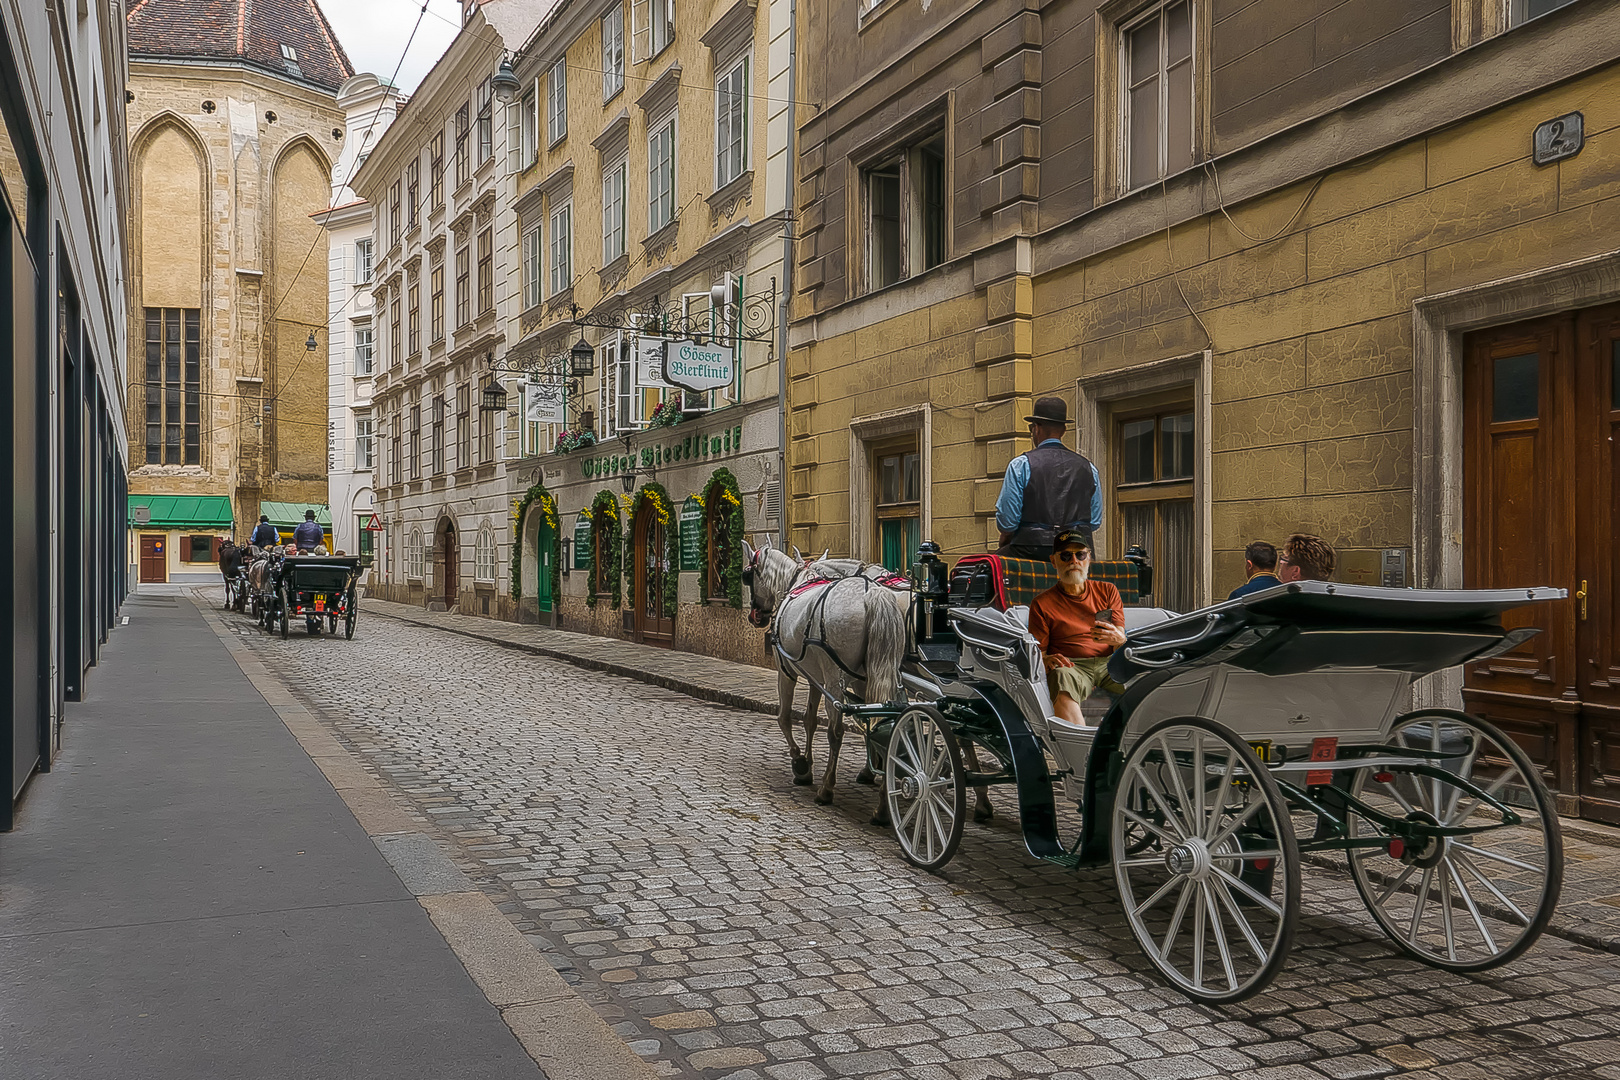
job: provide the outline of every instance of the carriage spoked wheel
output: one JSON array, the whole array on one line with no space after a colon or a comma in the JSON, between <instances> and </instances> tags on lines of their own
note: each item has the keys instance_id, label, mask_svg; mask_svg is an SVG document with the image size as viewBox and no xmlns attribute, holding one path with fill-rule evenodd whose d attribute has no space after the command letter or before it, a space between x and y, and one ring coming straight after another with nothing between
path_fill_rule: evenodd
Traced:
<instances>
[{"instance_id":1,"label":"carriage spoked wheel","mask_svg":"<svg viewBox=\"0 0 1620 1080\"><path fill-rule=\"evenodd\" d=\"M1264 989L1285 962L1298 924L1301 893L1299 853L1286 802L1274 779L1248 746L1226 727L1202 717L1166 720L1148 729L1134 744L1124 761L1113 810L1111 842L1116 878L1127 921L1145 954L1168 980L1189 997L1212 1004L1240 1001Z\"/></svg>"},{"instance_id":2,"label":"carriage spoked wheel","mask_svg":"<svg viewBox=\"0 0 1620 1080\"><path fill-rule=\"evenodd\" d=\"M955 735L936 709L921 705L909 707L896 721L884 766L886 777L885 797L902 854L908 862L931 872L940 869L954 856L962 837L966 808L966 791L960 746Z\"/></svg>"},{"instance_id":3,"label":"carriage spoked wheel","mask_svg":"<svg viewBox=\"0 0 1620 1080\"><path fill-rule=\"evenodd\" d=\"M279 628L280 636L285 640L289 635L289 611L290 607L288 593L285 583L279 587L277 599L279 607Z\"/></svg>"},{"instance_id":4,"label":"carriage spoked wheel","mask_svg":"<svg viewBox=\"0 0 1620 1080\"><path fill-rule=\"evenodd\" d=\"M351 595L346 598L344 616L345 638L349 640L353 638L357 619L356 598Z\"/></svg>"},{"instance_id":5,"label":"carriage spoked wheel","mask_svg":"<svg viewBox=\"0 0 1620 1080\"><path fill-rule=\"evenodd\" d=\"M1436 710L1410 714L1395 721L1387 745L1448 755L1434 763L1508 807L1520 821L1504 825L1502 812L1462 787L1438 778L1374 766L1356 771L1351 791L1372 807L1395 818L1433 825L1481 828L1472 834L1402 841L1349 851L1349 863L1356 885L1373 918L1401 950L1432 965L1456 971L1482 971L1510 961L1532 945L1550 921L1561 890L1564 860L1555 807L1536 767L1512 739L1486 721L1458 712ZM1353 837L1382 836L1370 822L1353 814L1348 824Z\"/></svg>"}]
</instances>

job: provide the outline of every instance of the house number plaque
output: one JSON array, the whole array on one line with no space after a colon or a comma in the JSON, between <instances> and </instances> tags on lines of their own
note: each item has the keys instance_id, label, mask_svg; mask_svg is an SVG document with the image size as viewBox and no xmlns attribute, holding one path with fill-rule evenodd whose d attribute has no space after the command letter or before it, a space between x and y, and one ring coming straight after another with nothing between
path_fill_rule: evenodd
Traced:
<instances>
[{"instance_id":1,"label":"house number plaque","mask_svg":"<svg viewBox=\"0 0 1620 1080\"><path fill-rule=\"evenodd\" d=\"M1533 138L1533 162L1537 165L1546 165L1577 155L1584 145L1584 122L1583 113L1576 111L1542 123L1535 130Z\"/></svg>"}]
</instances>

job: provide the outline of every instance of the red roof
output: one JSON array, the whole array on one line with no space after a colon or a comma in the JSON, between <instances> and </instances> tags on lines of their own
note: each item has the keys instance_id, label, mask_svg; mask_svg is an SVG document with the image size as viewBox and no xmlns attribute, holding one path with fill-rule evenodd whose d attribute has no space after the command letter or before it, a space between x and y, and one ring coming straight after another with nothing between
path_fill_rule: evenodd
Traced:
<instances>
[{"instance_id":1,"label":"red roof","mask_svg":"<svg viewBox=\"0 0 1620 1080\"><path fill-rule=\"evenodd\" d=\"M353 67L315 0L125 0L130 55L135 58L206 59L235 59L252 66L334 91L353 73ZM294 55L287 56L283 45Z\"/></svg>"}]
</instances>

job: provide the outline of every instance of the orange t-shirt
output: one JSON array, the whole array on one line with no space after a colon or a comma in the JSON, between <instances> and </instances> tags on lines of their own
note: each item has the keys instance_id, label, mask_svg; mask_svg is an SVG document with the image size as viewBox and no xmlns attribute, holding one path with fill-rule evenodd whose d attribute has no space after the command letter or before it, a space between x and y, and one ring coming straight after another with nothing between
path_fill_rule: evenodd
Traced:
<instances>
[{"instance_id":1,"label":"orange t-shirt","mask_svg":"<svg viewBox=\"0 0 1620 1080\"><path fill-rule=\"evenodd\" d=\"M1110 621L1117 627L1124 628L1122 598L1112 583L1091 579L1080 594L1072 597L1058 585L1037 596L1030 606L1029 630L1046 655L1058 655L1071 658L1104 656L1112 653L1113 645L1092 638L1098 612L1111 611Z\"/></svg>"}]
</instances>

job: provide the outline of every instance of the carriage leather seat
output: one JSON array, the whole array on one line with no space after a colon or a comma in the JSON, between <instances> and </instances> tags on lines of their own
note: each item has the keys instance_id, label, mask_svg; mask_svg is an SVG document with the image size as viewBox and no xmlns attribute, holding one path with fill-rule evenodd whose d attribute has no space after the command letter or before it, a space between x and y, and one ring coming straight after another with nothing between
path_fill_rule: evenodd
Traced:
<instances>
[{"instance_id":1,"label":"carriage leather seat","mask_svg":"<svg viewBox=\"0 0 1620 1080\"><path fill-rule=\"evenodd\" d=\"M1124 612L1127 635L1135 631L1176 617L1177 613L1159 607L1141 607L1125 606ZM1112 703L1112 697L1104 691L1097 690L1081 704L1082 712L1093 727L1105 716ZM1029 622L1029 608L1026 604L1007 607L1006 611L1027 633ZM1049 721L1056 727L1076 731L1082 730L1054 715Z\"/></svg>"}]
</instances>

